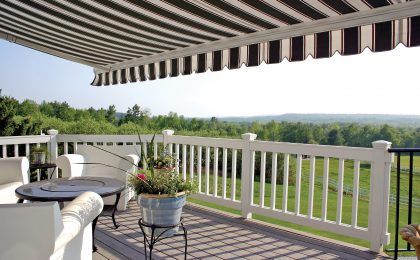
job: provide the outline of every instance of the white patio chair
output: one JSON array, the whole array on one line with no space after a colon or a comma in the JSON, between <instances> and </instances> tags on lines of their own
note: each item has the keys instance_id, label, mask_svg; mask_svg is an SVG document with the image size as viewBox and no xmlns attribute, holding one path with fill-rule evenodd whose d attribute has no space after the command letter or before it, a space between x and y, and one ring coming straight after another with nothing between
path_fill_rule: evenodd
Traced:
<instances>
[{"instance_id":1,"label":"white patio chair","mask_svg":"<svg viewBox=\"0 0 420 260\"><path fill-rule=\"evenodd\" d=\"M92 222L101 212L103 208L103 202L101 198L98 194L91 192L85 192L71 202L64 208L60 211L59 206L57 202L43 202L19 204L4 204L0 205L0 260L21 259L67 259L71 260L84 259L92 259Z\"/></svg>"},{"instance_id":2,"label":"white patio chair","mask_svg":"<svg viewBox=\"0 0 420 260\"><path fill-rule=\"evenodd\" d=\"M59 156L56 161L57 166L62 170L62 177L74 177L89 176L114 178L122 181L127 184L130 174L134 174L136 170L135 164L136 166L139 161L139 157L134 154L128 154L129 150L125 146L105 147L103 148L106 149L125 158L126 160L122 159L119 157L100 150L94 147L88 145L78 146L77 154L70 154ZM117 206L117 210L122 211L126 210L128 201L134 196L133 190L128 187L121 195L120 200ZM115 195L103 198L105 205L114 205L116 197Z\"/></svg>"},{"instance_id":3,"label":"white patio chair","mask_svg":"<svg viewBox=\"0 0 420 260\"><path fill-rule=\"evenodd\" d=\"M0 159L0 204L17 203L18 199L15 195L15 189L24 184L28 184L28 178L29 162L26 157L15 157L13 158L6 158Z\"/></svg>"}]
</instances>

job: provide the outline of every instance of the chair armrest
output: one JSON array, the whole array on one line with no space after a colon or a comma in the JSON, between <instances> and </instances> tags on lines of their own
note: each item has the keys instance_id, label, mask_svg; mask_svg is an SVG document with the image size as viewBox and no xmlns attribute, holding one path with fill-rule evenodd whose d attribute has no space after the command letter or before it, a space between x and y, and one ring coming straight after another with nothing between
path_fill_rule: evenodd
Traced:
<instances>
[{"instance_id":1,"label":"chair armrest","mask_svg":"<svg viewBox=\"0 0 420 260\"><path fill-rule=\"evenodd\" d=\"M102 212L103 206L103 201L101 197L97 194L93 192L85 192L79 196L71 202L64 208L61 211L62 220L63 224L63 229L57 238L55 242L54 250L57 251L68 243L76 236L90 223Z\"/></svg>"},{"instance_id":2,"label":"chair armrest","mask_svg":"<svg viewBox=\"0 0 420 260\"><path fill-rule=\"evenodd\" d=\"M67 155L62 155L57 158L56 161L57 166L62 170L62 177L78 177L82 176L85 168L85 158L83 155L77 154L65 154Z\"/></svg>"},{"instance_id":3,"label":"chair armrest","mask_svg":"<svg viewBox=\"0 0 420 260\"><path fill-rule=\"evenodd\" d=\"M27 158L25 157L16 157L12 158L6 158L0 159L0 172L1 170L0 179L0 184L15 182L22 182L23 184L27 184L28 182L28 178L29 162Z\"/></svg>"}]
</instances>

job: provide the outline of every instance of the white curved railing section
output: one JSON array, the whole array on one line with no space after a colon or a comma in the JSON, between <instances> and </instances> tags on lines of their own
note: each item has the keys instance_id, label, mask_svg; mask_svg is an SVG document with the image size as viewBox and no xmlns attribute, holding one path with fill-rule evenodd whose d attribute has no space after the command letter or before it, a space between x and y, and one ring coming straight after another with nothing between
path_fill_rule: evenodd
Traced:
<instances>
[{"instance_id":1,"label":"white curved railing section","mask_svg":"<svg viewBox=\"0 0 420 260\"><path fill-rule=\"evenodd\" d=\"M207 138L188 136L176 136L169 133L164 134L164 143L182 164L177 167L184 178L197 176L199 186L199 192L195 197L205 201L240 210L243 218L251 218L253 213L262 215L301 225L307 226L369 241L371 251L380 252L385 244L389 244L388 221L390 173L393 155L387 152L392 143L384 141L372 142L373 148L362 148L274 142L256 141L256 135L250 133L242 135L242 139ZM367 227L358 226L359 209L360 171L360 163L370 164L370 185L368 219ZM344 176L345 161L353 161L353 183L351 207L351 223L344 223L343 218ZM332 203L328 203L329 191L330 160L338 160L337 189L336 193L335 218L330 220L327 213ZM318 160L323 161L321 217L314 216L315 167ZM281 199L276 190L279 185L270 185L270 190L266 190L266 174L267 170L271 171L271 183L277 183L278 157L283 159L283 183ZM309 160L309 171L307 209L302 210L302 170L303 160ZM288 206L289 194L289 175L291 166L296 170L294 185L294 206L292 210ZM255 174L255 166L258 157L260 167L259 172L259 191L254 190L257 182ZM240 175L240 198L236 198L238 177ZM267 169L267 157L271 157L271 169ZM282 202L281 208L276 208L276 202L279 198ZM290 163L292 157L296 160L295 166ZM241 172L236 171L240 162ZM266 206L267 193L270 200ZM230 182L230 191L226 188ZM228 162L228 154L232 160Z\"/></svg>"},{"instance_id":2,"label":"white curved railing section","mask_svg":"<svg viewBox=\"0 0 420 260\"><path fill-rule=\"evenodd\" d=\"M370 250L380 252L383 246L389 243L388 220L390 173L393 156L387 151L391 144L385 141L372 142L373 148L363 148L257 141L255 134L243 134L241 139L212 138L191 136L177 136L170 130L165 130L162 135L156 135L151 146L153 135L128 135L58 135L53 130L51 135L41 136L0 137L3 154L7 154L7 147L14 146L15 156L20 156L18 145L26 144L26 156L30 155L28 148L31 143L48 143L52 162L59 154L77 153L78 146L93 144L104 148L118 146L120 151L125 148L131 152L144 153L148 147L153 150L154 158L165 149L176 158L176 170L185 178L196 178L198 182L199 192L194 196L198 199L239 210L244 218L251 218L253 213L281 220L370 241ZM368 224L363 226L358 225L359 214L361 163L370 165L370 175L368 205ZM353 164L352 179L353 183L351 197L351 219L346 222L342 215L350 213L347 207L343 213L345 194L348 190L349 184L344 185L344 179L349 173L345 169L345 162ZM330 164L333 160L338 162L338 169L334 189L330 191L331 177ZM283 178L283 185L267 185L267 183L278 183L277 176ZM333 194L337 201L332 206L328 199ZM314 211L315 204L321 204L320 213ZM259 172L255 168L256 163L260 165ZM316 170L316 163L323 165ZM294 196L293 204L289 201ZM314 201L317 197L321 201ZM266 166L271 163L271 168ZM282 191L276 191L281 187ZM302 167L309 164L306 168Z\"/></svg>"}]
</instances>

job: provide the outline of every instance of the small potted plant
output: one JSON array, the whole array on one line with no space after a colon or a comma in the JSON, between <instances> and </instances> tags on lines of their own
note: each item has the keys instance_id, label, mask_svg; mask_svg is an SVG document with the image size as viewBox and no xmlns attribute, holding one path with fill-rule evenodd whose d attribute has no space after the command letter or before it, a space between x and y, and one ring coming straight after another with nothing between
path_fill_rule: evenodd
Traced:
<instances>
[{"instance_id":1,"label":"small potted plant","mask_svg":"<svg viewBox=\"0 0 420 260\"><path fill-rule=\"evenodd\" d=\"M143 222L152 225L168 226L178 224L180 221L182 209L186 202L186 196L196 191L197 187L196 183L190 179L184 180L176 173L174 159L168 155L164 155L156 158L151 157L146 159L147 164L147 168L138 170L138 173L130 178L130 184L138 196L138 202ZM167 237L177 233L178 227L167 230L155 229L155 236ZM151 234L151 228L145 228L145 232L149 235Z\"/></svg>"},{"instance_id":2,"label":"small potted plant","mask_svg":"<svg viewBox=\"0 0 420 260\"><path fill-rule=\"evenodd\" d=\"M42 147L35 147L32 151L32 163L35 164L44 164L46 161L48 157L48 151L46 148Z\"/></svg>"}]
</instances>

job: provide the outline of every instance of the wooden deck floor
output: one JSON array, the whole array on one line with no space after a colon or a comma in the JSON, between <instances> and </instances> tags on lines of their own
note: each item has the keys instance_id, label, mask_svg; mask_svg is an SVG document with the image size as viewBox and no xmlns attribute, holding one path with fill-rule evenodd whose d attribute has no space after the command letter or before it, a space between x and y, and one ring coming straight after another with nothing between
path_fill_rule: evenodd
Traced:
<instances>
[{"instance_id":1,"label":"wooden deck floor","mask_svg":"<svg viewBox=\"0 0 420 260\"><path fill-rule=\"evenodd\" d=\"M185 225L188 231L188 259L310 259L365 259L384 258L384 255L376 255L366 250L319 239L312 237L302 236L292 232L283 230L252 221L244 220L229 214L218 212L194 205L186 205L184 209L183 217ZM96 243L99 249L94 255L93 259L145 259L143 245L143 237L137 223L140 214L138 207L135 202L130 202L128 210L117 215L117 220L121 226L115 230L109 217L100 217L96 230ZM182 237L174 237L157 244L154 250L153 259L183 259L183 242Z\"/></svg>"}]
</instances>

